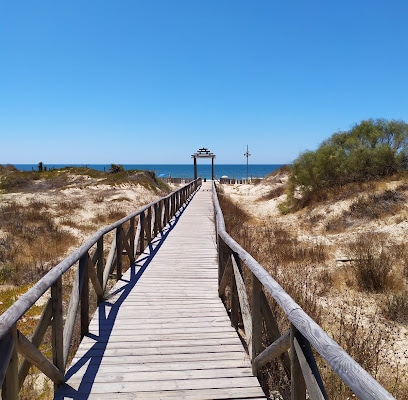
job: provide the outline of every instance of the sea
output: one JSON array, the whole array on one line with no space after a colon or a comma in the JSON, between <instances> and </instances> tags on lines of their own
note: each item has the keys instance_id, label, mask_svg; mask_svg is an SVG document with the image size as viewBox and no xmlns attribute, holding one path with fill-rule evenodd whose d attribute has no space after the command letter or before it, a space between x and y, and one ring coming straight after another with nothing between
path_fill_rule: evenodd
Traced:
<instances>
[{"instance_id":1,"label":"sea","mask_svg":"<svg viewBox=\"0 0 408 400\"><path fill-rule=\"evenodd\" d=\"M125 170L143 170L154 171L157 177L168 178L194 178L194 166L192 162L191 164L121 164ZM246 179L247 175L247 164L214 164L214 171L215 179L219 179L223 177L227 177L231 179ZM248 164L248 178L263 178L281 167L283 164ZM67 167L86 167L101 171L109 171L111 164L48 164L44 163L43 165L47 170L56 169ZM201 164L197 162L197 176L205 179L211 179L212 168L211 164ZM25 171L38 170L38 164L13 164L18 170Z\"/></svg>"}]
</instances>

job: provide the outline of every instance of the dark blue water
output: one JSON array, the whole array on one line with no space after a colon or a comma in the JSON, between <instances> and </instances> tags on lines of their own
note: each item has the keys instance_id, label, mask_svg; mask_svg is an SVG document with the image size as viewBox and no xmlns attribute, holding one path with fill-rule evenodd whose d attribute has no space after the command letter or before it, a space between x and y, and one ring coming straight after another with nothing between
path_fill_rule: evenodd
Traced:
<instances>
[{"instance_id":1,"label":"dark blue water","mask_svg":"<svg viewBox=\"0 0 408 400\"><path fill-rule=\"evenodd\" d=\"M122 166L127 170L145 170L154 171L158 177L189 178L194 178L194 168L193 163L189 164L126 164ZM246 164L214 164L214 170L215 178L219 179L224 176L235 179L246 179ZM248 178L262 178L279 168L282 164L248 164ZM76 167L86 167L101 171L109 171L110 164L43 164L48 170L61 168L69 166ZM197 161L197 172L199 177L211 179L211 164L201 164ZM38 170L38 164L13 164L17 169L25 171Z\"/></svg>"}]
</instances>

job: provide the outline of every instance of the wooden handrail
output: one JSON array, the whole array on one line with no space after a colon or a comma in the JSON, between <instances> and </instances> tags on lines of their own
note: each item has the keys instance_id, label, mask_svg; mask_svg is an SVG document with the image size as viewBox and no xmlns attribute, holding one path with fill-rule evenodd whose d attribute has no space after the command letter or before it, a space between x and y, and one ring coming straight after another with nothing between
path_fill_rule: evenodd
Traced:
<instances>
[{"instance_id":1,"label":"wooden handrail","mask_svg":"<svg viewBox=\"0 0 408 400\"><path fill-rule=\"evenodd\" d=\"M299 343L307 342L307 346L312 346L350 389L361 399L395 399L392 395L384 388L333 340L285 291L262 266L227 233L222 212L219 203L215 183L213 183L213 196L216 225L219 266L219 294L228 304L227 308L231 309L231 321L233 326L237 326L236 315L242 314L246 342L249 348L249 352L255 375L260 372L260 367L273 357L285 355L282 359L286 371L287 350L290 344L291 350L291 357L290 362L292 389L292 399L305 399L307 386L310 397L313 393L316 397L310 398L327 398L321 384L321 380L311 352L305 352ZM275 337L276 342L265 350L260 349L262 320L267 322L262 312L262 307L269 306L262 302L262 288L270 294L286 315L291 324L290 343L286 333L280 340ZM240 262L246 265L251 272L254 283L252 291L252 303L251 316L247 315L248 303L247 299L240 303L235 300L243 297L242 288L237 288L237 284L241 279L235 276L242 273L237 266ZM225 294L226 280L230 280L231 294ZM247 333L246 327L252 318L252 325ZM239 306L239 310L233 309ZM268 313L272 314L269 308Z\"/></svg>"},{"instance_id":2,"label":"wooden handrail","mask_svg":"<svg viewBox=\"0 0 408 400\"><path fill-rule=\"evenodd\" d=\"M93 287L99 302L103 300L109 276L116 270L116 280L121 279L123 254L128 255L129 265L134 263L137 252L142 253L155 237L169 222L194 194L201 184L201 179L197 179L166 196L143 207L118 221L99 230L89 238L77 249L52 269L0 316L0 384L3 398L15 400L28 372L30 365L34 365L51 379L56 385L61 383L68 362L77 314L80 308L81 337L88 332L90 288ZM17 323L24 315L49 289L51 298L44 309L31 340L22 334L17 328ZM62 276L74 266L77 266L68 308L64 315L62 308ZM51 325L52 332L52 360L48 360L39 349L46 330ZM111 231L115 234L105 263L104 250L104 241ZM19 369L19 354L23 360ZM139 223L136 229L136 217ZM125 232L125 224L129 227Z\"/></svg>"}]
</instances>

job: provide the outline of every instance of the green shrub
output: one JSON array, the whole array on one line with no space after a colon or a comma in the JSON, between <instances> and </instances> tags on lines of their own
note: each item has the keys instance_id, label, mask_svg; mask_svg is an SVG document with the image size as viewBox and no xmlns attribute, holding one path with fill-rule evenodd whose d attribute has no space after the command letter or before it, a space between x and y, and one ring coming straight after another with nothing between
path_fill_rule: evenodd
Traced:
<instances>
[{"instance_id":1,"label":"green shrub","mask_svg":"<svg viewBox=\"0 0 408 400\"><path fill-rule=\"evenodd\" d=\"M112 173L117 173L122 172L124 171L124 167L122 165L112 164L110 166L109 172Z\"/></svg>"},{"instance_id":2,"label":"green shrub","mask_svg":"<svg viewBox=\"0 0 408 400\"><path fill-rule=\"evenodd\" d=\"M308 151L300 155L294 162L292 166L289 189L289 202L295 207L302 207L315 198L324 190L331 189L353 182L363 182L368 180L391 175L408 169L408 124L401 121L378 119L374 120L370 119L355 126L348 132L339 132L332 135L328 140L324 141L316 151Z\"/></svg>"}]
</instances>

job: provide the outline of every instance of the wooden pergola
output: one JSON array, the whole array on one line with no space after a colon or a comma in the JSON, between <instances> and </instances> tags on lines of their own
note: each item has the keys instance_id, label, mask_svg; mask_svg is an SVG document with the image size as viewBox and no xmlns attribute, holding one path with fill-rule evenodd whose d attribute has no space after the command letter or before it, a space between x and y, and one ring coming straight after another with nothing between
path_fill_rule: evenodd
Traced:
<instances>
[{"instance_id":1,"label":"wooden pergola","mask_svg":"<svg viewBox=\"0 0 408 400\"><path fill-rule=\"evenodd\" d=\"M194 160L194 179L197 179L197 158L211 158L212 160L212 180L214 180L214 159L216 156L206 148L202 147L204 148L201 148L195 153L191 156Z\"/></svg>"}]
</instances>

